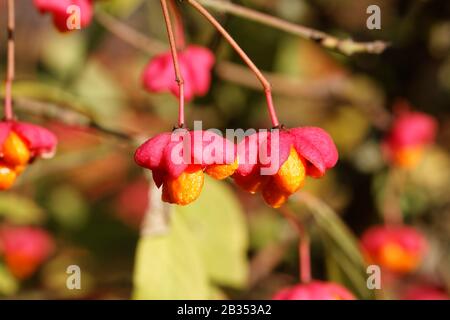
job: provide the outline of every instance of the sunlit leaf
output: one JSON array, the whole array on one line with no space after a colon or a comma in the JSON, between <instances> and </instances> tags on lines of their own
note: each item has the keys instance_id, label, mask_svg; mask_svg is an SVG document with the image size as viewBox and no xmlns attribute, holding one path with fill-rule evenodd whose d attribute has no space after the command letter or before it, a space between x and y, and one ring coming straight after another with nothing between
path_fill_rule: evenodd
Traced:
<instances>
[{"instance_id":1,"label":"sunlit leaf","mask_svg":"<svg viewBox=\"0 0 450 320\"><path fill-rule=\"evenodd\" d=\"M366 136L370 127L370 124L367 118L360 110L354 107L346 106L342 106L337 110L336 114L327 121L323 126L333 138L333 139L336 144L341 155L350 154L363 140ZM351 130L349 130L349 125L351 122Z\"/></svg>"},{"instance_id":2,"label":"sunlit leaf","mask_svg":"<svg viewBox=\"0 0 450 320\"><path fill-rule=\"evenodd\" d=\"M246 254L248 245L248 239L246 225L243 211L234 194L224 182L219 182L208 177L205 181L205 187L200 198L188 206L176 208L176 213L184 220L195 239L198 246L207 270L209 276L213 282L223 285L239 288L243 287L246 283L248 270Z\"/></svg>"},{"instance_id":3,"label":"sunlit leaf","mask_svg":"<svg viewBox=\"0 0 450 320\"><path fill-rule=\"evenodd\" d=\"M0 296L3 295L8 296L16 293L19 287L19 285L16 280L13 276L4 265L0 263Z\"/></svg>"},{"instance_id":4,"label":"sunlit leaf","mask_svg":"<svg viewBox=\"0 0 450 320\"><path fill-rule=\"evenodd\" d=\"M15 97L19 97L33 99L56 104L60 107L75 111L89 116L89 109L80 98L55 84L45 82L25 81L16 81L13 88L13 93ZM1 86L2 94L4 91L4 86Z\"/></svg>"},{"instance_id":5,"label":"sunlit leaf","mask_svg":"<svg viewBox=\"0 0 450 320\"><path fill-rule=\"evenodd\" d=\"M178 214L173 214L170 222L170 228L166 234L144 236L139 240L135 264L133 299L209 299L209 285L206 271L203 265L203 260L197 248L196 241L192 234Z\"/></svg>"},{"instance_id":6,"label":"sunlit leaf","mask_svg":"<svg viewBox=\"0 0 450 320\"><path fill-rule=\"evenodd\" d=\"M283 240L283 236L285 235L285 221L278 215L274 211L267 207L261 210L256 211L249 217L250 239L250 246L252 250L260 250L274 243L278 243Z\"/></svg>"},{"instance_id":7,"label":"sunlit leaf","mask_svg":"<svg viewBox=\"0 0 450 320\"><path fill-rule=\"evenodd\" d=\"M82 66L85 58L86 44L83 33L75 32L68 34L62 34L54 30L47 35L49 36L43 38L42 50L41 57L44 64L54 73L59 77L63 79L71 75L75 72L82 69Z\"/></svg>"},{"instance_id":8,"label":"sunlit leaf","mask_svg":"<svg viewBox=\"0 0 450 320\"><path fill-rule=\"evenodd\" d=\"M128 16L134 11L142 4L143 0L129 0L125 1L121 0L111 0L107 1L104 1L100 3L101 9L105 10L112 14L116 16L122 17L126 17Z\"/></svg>"},{"instance_id":9,"label":"sunlit leaf","mask_svg":"<svg viewBox=\"0 0 450 320\"><path fill-rule=\"evenodd\" d=\"M94 61L90 61L85 67L77 80L74 90L84 103L89 106L91 112L96 116L100 118L104 117L109 118L116 114L123 105L124 100L123 91L116 81L112 78L107 69L100 64Z\"/></svg>"},{"instance_id":10,"label":"sunlit leaf","mask_svg":"<svg viewBox=\"0 0 450 320\"><path fill-rule=\"evenodd\" d=\"M77 229L84 225L88 218L88 207L82 196L78 190L68 185L62 186L53 190L50 196L48 205L53 215L60 224L66 228Z\"/></svg>"},{"instance_id":11,"label":"sunlit leaf","mask_svg":"<svg viewBox=\"0 0 450 320\"><path fill-rule=\"evenodd\" d=\"M21 196L13 193L9 193L2 192L0 195L0 217L4 218L9 222L15 224L37 224L43 221L45 218L44 214L41 208L32 200L26 197Z\"/></svg>"}]
</instances>

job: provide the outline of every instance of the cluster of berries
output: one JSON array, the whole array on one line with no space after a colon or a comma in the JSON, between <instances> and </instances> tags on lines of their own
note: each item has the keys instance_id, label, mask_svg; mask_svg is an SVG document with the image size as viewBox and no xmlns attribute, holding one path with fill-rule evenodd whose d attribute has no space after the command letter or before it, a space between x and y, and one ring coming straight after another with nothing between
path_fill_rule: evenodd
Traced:
<instances>
[{"instance_id":1,"label":"cluster of berries","mask_svg":"<svg viewBox=\"0 0 450 320\"><path fill-rule=\"evenodd\" d=\"M354 295L341 285L331 282L313 281L308 283L302 284L297 284L297 285L282 289L273 296L273 300L355 300Z\"/></svg>"},{"instance_id":2,"label":"cluster of berries","mask_svg":"<svg viewBox=\"0 0 450 320\"><path fill-rule=\"evenodd\" d=\"M175 133L162 133L150 139L137 149L134 160L141 166L152 170L154 182L158 187L163 186L162 201L182 205L186 205L197 199L201 192L204 182L204 172L217 179L222 180L232 175L237 168L237 162L235 150L233 143L212 132L206 131L191 131L180 129ZM205 155L203 151L208 149L220 151L220 154L213 154Z\"/></svg>"},{"instance_id":3,"label":"cluster of berries","mask_svg":"<svg viewBox=\"0 0 450 320\"><path fill-rule=\"evenodd\" d=\"M306 176L318 178L323 176L327 170L336 164L338 157L336 148L330 136L323 129L312 127L289 129L276 129L252 134L246 137L237 145L215 133L208 131L191 131L180 129L183 134L166 132L153 137L140 146L135 153L135 160L137 164L148 169L152 170L155 183L158 187L162 186L162 201L182 205L186 205L197 199L203 187L205 173L219 180L232 177L238 186L251 193L261 192L267 204L275 208L280 207L290 196L302 187Z\"/></svg>"},{"instance_id":4,"label":"cluster of berries","mask_svg":"<svg viewBox=\"0 0 450 320\"><path fill-rule=\"evenodd\" d=\"M266 202L273 207L280 207L291 195L302 187L306 176L322 177L327 169L331 168L336 164L338 157L336 148L330 136L320 128L307 127L291 129L278 128L268 132L256 133L245 137L237 146L218 135L191 132L192 141L197 136L197 144L205 148L217 146L219 150L226 150L221 157L216 154L213 159L209 159L190 144L185 144L185 152L192 156L179 166L174 165L171 155L177 141L171 141L171 133L167 132L152 138L139 147L135 155L136 163L153 171L153 175L156 185L163 186L162 199L167 202L185 205L195 200L200 194L203 184L203 171L216 179L233 178L237 185L251 193L261 192ZM206 48L190 45L178 53L179 66L183 74L185 88L184 97L189 101L195 96L201 96L208 92L211 81L211 72L214 62L214 54ZM142 77L144 88L153 93L170 92L179 98L179 87L174 79L175 70L171 53L167 52L152 58L145 68ZM263 174L264 169L272 169L271 174ZM276 139L276 144L271 142Z\"/></svg>"},{"instance_id":5,"label":"cluster of berries","mask_svg":"<svg viewBox=\"0 0 450 320\"><path fill-rule=\"evenodd\" d=\"M364 253L370 263L375 263L396 274L406 274L415 271L423 260L427 247L426 239L419 230L412 227L400 225L381 225L370 228L362 235L361 242ZM390 129L382 143L382 150L388 162L395 167L406 169L414 169L420 162L428 146L435 140L437 128L437 122L432 116L419 112L411 111L408 102L400 101L393 106L396 114Z\"/></svg>"},{"instance_id":6,"label":"cluster of berries","mask_svg":"<svg viewBox=\"0 0 450 320\"><path fill-rule=\"evenodd\" d=\"M5 226L0 228L0 253L12 274L19 279L25 279L30 277L37 269L52 253L54 249L54 242L51 236L44 230L34 227L27 227Z\"/></svg>"},{"instance_id":7,"label":"cluster of berries","mask_svg":"<svg viewBox=\"0 0 450 320\"><path fill-rule=\"evenodd\" d=\"M49 157L53 155L55 151L57 142L55 135L46 129L32 124L14 121L4 121L0 123L0 190L7 190L13 185L17 177L25 170L26 166L30 163L37 157Z\"/></svg>"},{"instance_id":8,"label":"cluster of berries","mask_svg":"<svg viewBox=\"0 0 450 320\"><path fill-rule=\"evenodd\" d=\"M382 144L382 150L387 160L394 165L403 168L410 169L414 168L420 163L427 146L435 141L437 129L437 121L431 116L420 112L410 111L410 107L406 102L400 101L393 107L398 111L390 130L386 136Z\"/></svg>"},{"instance_id":9,"label":"cluster of berries","mask_svg":"<svg viewBox=\"0 0 450 320\"><path fill-rule=\"evenodd\" d=\"M422 262L427 250L427 243L425 238L419 231L412 227L402 225L398 226L383 225L381 226L375 226L367 230L363 235L361 239L362 248L368 262L382 266L386 270L398 274L405 274L410 273L416 270Z\"/></svg>"}]
</instances>

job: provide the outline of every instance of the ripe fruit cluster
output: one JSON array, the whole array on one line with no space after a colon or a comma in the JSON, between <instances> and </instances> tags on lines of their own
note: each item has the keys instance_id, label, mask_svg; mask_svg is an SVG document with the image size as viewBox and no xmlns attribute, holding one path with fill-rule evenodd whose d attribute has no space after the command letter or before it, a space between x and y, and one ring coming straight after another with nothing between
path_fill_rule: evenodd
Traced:
<instances>
[{"instance_id":1,"label":"ripe fruit cluster","mask_svg":"<svg viewBox=\"0 0 450 320\"><path fill-rule=\"evenodd\" d=\"M274 130L268 133L260 133L246 137L237 147L239 157L239 167L233 177L237 185L251 193L261 192L266 203L272 207L277 208L284 204L290 196L303 186L306 176L310 176L314 178L319 178L325 175L326 170L334 167L338 159L338 152L330 136L322 129L314 127ZM252 161L256 157L256 161Z\"/></svg>"},{"instance_id":2,"label":"ripe fruit cluster","mask_svg":"<svg viewBox=\"0 0 450 320\"><path fill-rule=\"evenodd\" d=\"M379 265L389 271L398 274L406 274L415 271L421 263L425 255L427 247L427 243L425 237L415 228L407 226L394 226L388 225L386 226L376 226L371 228L364 233L361 239L361 243L366 255L368 261Z\"/></svg>"},{"instance_id":3,"label":"ripe fruit cluster","mask_svg":"<svg viewBox=\"0 0 450 320\"><path fill-rule=\"evenodd\" d=\"M165 132L150 139L136 150L135 159L138 165L152 170L155 183L158 187L162 186L162 201L183 205L187 205L198 198L203 187L205 173L219 180L225 179L234 173L238 165L236 151L233 143L212 132L206 131L190 131L182 129L175 133ZM214 154L205 155L203 151L208 149L219 151Z\"/></svg>"},{"instance_id":4,"label":"ripe fruit cluster","mask_svg":"<svg viewBox=\"0 0 450 320\"><path fill-rule=\"evenodd\" d=\"M385 156L394 165L406 169L416 167L419 163L427 146L435 140L437 129L437 121L431 116L424 113L411 111L409 109L409 105L404 105L407 103L401 102L399 106L398 103L394 108L401 108L393 122L389 132L383 141L382 146Z\"/></svg>"},{"instance_id":5,"label":"ripe fruit cluster","mask_svg":"<svg viewBox=\"0 0 450 320\"><path fill-rule=\"evenodd\" d=\"M50 256L54 249L54 241L50 235L44 230L33 227L18 227L8 226L0 228L0 256L2 256L13 275L20 279L25 279L31 276L42 263Z\"/></svg>"},{"instance_id":6,"label":"ripe fruit cluster","mask_svg":"<svg viewBox=\"0 0 450 320\"><path fill-rule=\"evenodd\" d=\"M317 281L313 281L305 284L298 284L294 286L282 289L274 295L273 299L276 300L356 300L352 293L342 286L336 283L330 282Z\"/></svg>"},{"instance_id":7,"label":"ripe fruit cluster","mask_svg":"<svg viewBox=\"0 0 450 320\"><path fill-rule=\"evenodd\" d=\"M214 55L209 49L199 46L189 45L183 50L179 52L179 64L184 80L184 97L188 102L196 96L203 96L208 92L211 81L211 71L215 61ZM160 93L161 92L170 92L179 98L179 86L174 80L175 71L171 53L165 52L151 59L144 69L142 76L142 81L144 88L150 92Z\"/></svg>"},{"instance_id":8,"label":"ripe fruit cluster","mask_svg":"<svg viewBox=\"0 0 450 320\"><path fill-rule=\"evenodd\" d=\"M220 180L230 177L242 188L251 193L261 192L267 204L275 208L280 207L290 196L301 188L307 175L317 178L322 177L327 169L331 168L336 164L338 157L336 148L330 136L323 129L311 127L290 129L276 129L269 132L265 131L248 136L236 145L216 134L208 131L190 131L184 130L184 134L173 139L173 133L162 133L150 139L138 148L135 154L135 160L138 165L152 170L155 183L158 187L162 186L162 201L182 205L186 205L197 199L202 189L204 181L204 173ZM205 154L204 150L212 150L211 154Z\"/></svg>"},{"instance_id":9,"label":"ripe fruit cluster","mask_svg":"<svg viewBox=\"0 0 450 320\"><path fill-rule=\"evenodd\" d=\"M57 141L56 137L51 132L44 128L32 124L12 121L0 122L0 190L7 190L13 185L17 177L25 170L26 166L39 156L43 157L50 156L54 153L56 147Z\"/></svg>"}]
</instances>

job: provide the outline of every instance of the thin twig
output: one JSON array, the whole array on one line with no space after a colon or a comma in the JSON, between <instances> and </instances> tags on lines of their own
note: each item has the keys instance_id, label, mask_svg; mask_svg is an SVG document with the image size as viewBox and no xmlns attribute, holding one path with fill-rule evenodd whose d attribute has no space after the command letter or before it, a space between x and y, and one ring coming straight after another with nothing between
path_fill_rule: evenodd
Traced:
<instances>
[{"instance_id":1,"label":"thin twig","mask_svg":"<svg viewBox=\"0 0 450 320\"><path fill-rule=\"evenodd\" d=\"M390 45L384 41L362 42L358 42L351 39L340 39L324 32L286 21L279 18L228 2L216 0L196 0L205 6L220 12L228 13L247 19L261 23L304 38L318 43L324 47L330 49L332 49L344 54L349 55L360 53L380 54Z\"/></svg>"},{"instance_id":2,"label":"thin twig","mask_svg":"<svg viewBox=\"0 0 450 320\"><path fill-rule=\"evenodd\" d=\"M260 81L264 89L266 97L268 107L268 111L272 122L273 127L278 127L279 123L273 103L271 84L269 82L259 69L242 49L233 38L222 26L201 4L194 0L187 0L187 2L209 21L222 35L230 44L233 48L248 66L255 74Z\"/></svg>"},{"instance_id":3,"label":"thin twig","mask_svg":"<svg viewBox=\"0 0 450 320\"><path fill-rule=\"evenodd\" d=\"M119 131L115 129L106 128L93 119L84 114L71 110L66 110L57 105L25 98L17 98L16 96L15 101L17 110L21 111L28 114L41 117L45 119L56 119L60 122L71 126L75 126L93 129L108 136L114 137L132 144L137 144L137 138L130 134L125 132Z\"/></svg>"},{"instance_id":4,"label":"thin twig","mask_svg":"<svg viewBox=\"0 0 450 320\"><path fill-rule=\"evenodd\" d=\"M167 50L166 44L158 40L149 37L137 31L108 14L99 10L98 10L95 15L96 20L106 29L110 32L115 35L120 39L128 43L132 46L150 54L150 55L154 55L159 54Z\"/></svg>"},{"instance_id":5,"label":"thin twig","mask_svg":"<svg viewBox=\"0 0 450 320\"><path fill-rule=\"evenodd\" d=\"M178 127L181 128L184 126L184 104L185 100L184 93L184 79L180 68L178 56L178 51L174 33L173 31L172 24L168 7L167 0L161 0L161 4L169 40L172 57L175 71L176 81L179 87L179 108Z\"/></svg>"},{"instance_id":6,"label":"thin twig","mask_svg":"<svg viewBox=\"0 0 450 320\"><path fill-rule=\"evenodd\" d=\"M299 257L299 275L301 283L309 283L311 280L311 270L310 247L310 243L309 236L306 230L303 225L295 216L292 212L287 206L282 206L284 207L279 208L279 212L281 213L297 232L299 237L298 249Z\"/></svg>"},{"instance_id":7,"label":"thin twig","mask_svg":"<svg viewBox=\"0 0 450 320\"><path fill-rule=\"evenodd\" d=\"M15 44L14 40L15 22L15 15L14 0L8 0L7 4L8 8L7 39L7 68L5 86L5 92L4 111L5 119L9 120L13 119L12 98L12 84L14 80L15 72Z\"/></svg>"},{"instance_id":8,"label":"thin twig","mask_svg":"<svg viewBox=\"0 0 450 320\"><path fill-rule=\"evenodd\" d=\"M327 76L328 77L315 80L304 81L277 73L271 72L264 72L266 77L273 86L273 92L282 95L292 98L297 98L318 99L331 98L338 95L338 91L342 90L343 86L347 84L349 79L348 75L339 74ZM217 74L221 79L235 83L245 87L255 89L259 88L259 83L254 79L253 74L245 67L228 61L224 61L216 66L215 70Z\"/></svg>"}]
</instances>

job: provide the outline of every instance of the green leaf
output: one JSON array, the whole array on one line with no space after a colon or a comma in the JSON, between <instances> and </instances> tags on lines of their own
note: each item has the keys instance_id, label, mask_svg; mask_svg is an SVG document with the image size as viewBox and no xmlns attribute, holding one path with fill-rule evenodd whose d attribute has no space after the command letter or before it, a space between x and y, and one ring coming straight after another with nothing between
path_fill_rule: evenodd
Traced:
<instances>
[{"instance_id":1,"label":"green leaf","mask_svg":"<svg viewBox=\"0 0 450 320\"><path fill-rule=\"evenodd\" d=\"M89 106L90 110L96 118L104 118L108 119L117 115L124 103L124 94L119 84L111 75L109 71L104 66L97 62L91 61L85 66L76 83L74 89L76 93L84 103L85 105Z\"/></svg>"},{"instance_id":2,"label":"green leaf","mask_svg":"<svg viewBox=\"0 0 450 320\"><path fill-rule=\"evenodd\" d=\"M56 220L63 226L70 229L79 229L86 223L89 217L89 209L81 193L75 188L69 185L64 185L55 189L50 193L48 205Z\"/></svg>"},{"instance_id":3,"label":"green leaf","mask_svg":"<svg viewBox=\"0 0 450 320\"><path fill-rule=\"evenodd\" d=\"M4 265L0 263L0 295L9 296L14 294L18 291L19 287L19 285L16 280L13 276Z\"/></svg>"},{"instance_id":4,"label":"green leaf","mask_svg":"<svg viewBox=\"0 0 450 320\"><path fill-rule=\"evenodd\" d=\"M39 206L35 202L28 198L11 193L6 192L2 192L0 195L0 217L4 218L9 222L15 224L38 224L42 222L45 217L43 212Z\"/></svg>"},{"instance_id":5,"label":"green leaf","mask_svg":"<svg viewBox=\"0 0 450 320\"><path fill-rule=\"evenodd\" d=\"M89 113L89 109L80 98L58 86L57 84L48 83L32 81L16 81L13 88L13 96L18 97L33 99L53 103L63 108L77 112L89 117L91 117ZM4 86L2 86L2 95L4 91Z\"/></svg>"},{"instance_id":6,"label":"green leaf","mask_svg":"<svg viewBox=\"0 0 450 320\"><path fill-rule=\"evenodd\" d=\"M195 239L201 255L205 264L207 272L211 280L218 284L236 288L241 288L245 286L247 282L248 270L247 260L248 236L244 213L232 190L228 187L226 183L217 181L211 178L207 177L205 181L205 187L200 197L193 203L188 206L176 208L176 213L184 220Z\"/></svg>"},{"instance_id":7,"label":"green leaf","mask_svg":"<svg viewBox=\"0 0 450 320\"><path fill-rule=\"evenodd\" d=\"M269 246L279 242L284 241L286 234L285 232L286 228L285 220L279 215L274 214L273 209L268 207L264 207L261 209L253 212L249 218L250 240L250 248L257 251L261 250Z\"/></svg>"},{"instance_id":8,"label":"green leaf","mask_svg":"<svg viewBox=\"0 0 450 320\"><path fill-rule=\"evenodd\" d=\"M144 236L139 240L135 265L133 299L208 299L210 296L208 278L203 264L203 260L195 244L196 240L178 214L173 214L170 222L170 228L166 234L160 235L152 235Z\"/></svg>"},{"instance_id":9,"label":"green leaf","mask_svg":"<svg viewBox=\"0 0 450 320\"><path fill-rule=\"evenodd\" d=\"M42 45L42 61L51 71L61 78L64 79L71 76L78 71L82 69L86 54L86 42L84 37L84 33L79 32L75 32L68 34L62 34L56 31L49 32L48 36L43 38L44 43Z\"/></svg>"},{"instance_id":10,"label":"green leaf","mask_svg":"<svg viewBox=\"0 0 450 320\"><path fill-rule=\"evenodd\" d=\"M366 283L367 277L367 273L365 273L365 266L363 266L353 263L348 258L342 250L325 235L322 233L323 240L325 244L325 255L328 277L329 280L341 283L350 289L361 298L368 299L374 298L373 292L368 289Z\"/></svg>"},{"instance_id":11,"label":"green leaf","mask_svg":"<svg viewBox=\"0 0 450 320\"><path fill-rule=\"evenodd\" d=\"M143 0L129 0L125 1L121 0L108 0L110 1L101 2L100 5L101 9L106 11L116 16L121 17L127 17L131 14L142 4Z\"/></svg>"}]
</instances>

